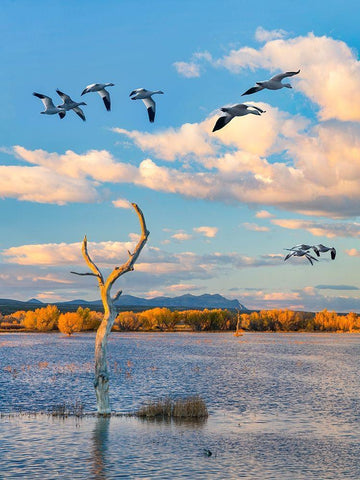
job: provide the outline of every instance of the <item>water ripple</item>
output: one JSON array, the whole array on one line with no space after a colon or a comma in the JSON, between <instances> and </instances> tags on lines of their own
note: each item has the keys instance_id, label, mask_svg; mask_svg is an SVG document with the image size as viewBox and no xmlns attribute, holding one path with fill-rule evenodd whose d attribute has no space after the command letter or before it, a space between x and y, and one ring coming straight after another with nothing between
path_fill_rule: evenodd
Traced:
<instances>
[{"instance_id":1,"label":"water ripple","mask_svg":"<svg viewBox=\"0 0 360 480\"><path fill-rule=\"evenodd\" d=\"M360 335L302 334L250 334L236 338L229 334L135 334L112 334L109 344L109 355L111 370L111 396L113 408L121 412L132 411L148 399L166 395L181 396L199 393L205 400L211 413L208 421L202 424L150 422L127 418L96 419L87 417L79 423L71 419L62 421L43 416L1 418L2 439L0 450L0 477L38 479L75 478L111 479L116 478L159 478L270 479L295 480L360 478L359 456L360 452L360 403L359 399ZM32 335L26 334L0 335L0 410L4 412L48 410L62 402L82 401L86 410L94 410L93 369L94 334L82 334L69 339L57 334ZM212 451L212 457L204 456L204 447Z\"/></svg>"}]
</instances>

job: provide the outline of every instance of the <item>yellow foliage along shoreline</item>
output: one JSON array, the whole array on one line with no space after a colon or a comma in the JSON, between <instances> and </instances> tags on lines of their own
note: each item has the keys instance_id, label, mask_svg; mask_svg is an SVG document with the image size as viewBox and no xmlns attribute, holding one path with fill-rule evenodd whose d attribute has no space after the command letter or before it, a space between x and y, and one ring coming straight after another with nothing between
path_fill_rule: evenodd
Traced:
<instances>
[{"instance_id":1,"label":"yellow foliage along shoreline","mask_svg":"<svg viewBox=\"0 0 360 480\"><path fill-rule=\"evenodd\" d=\"M167 308L154 308L140 312L125 311L118 314L113 327L113 331L159 331L163 332L174 331L192 331L196 332L213 331L234 331L237 325L238 317L238 312L222 309L173 311ZM238 326L242 331L267 332L360 332L360 316L353 312L346 314L339 314L325 310L317 313L307 312L299 312L283 309L285 310L264 310L245 313L241 313ZM79 307L76 312L61 313L56 305L48 305L45 307L27 311L21 310L8 315L0 315L0 331L44 332L59 331L69 336L76 332L85 331L93 331L97 329L102 319L102 313Z\"/></svg>"}]
</instances>

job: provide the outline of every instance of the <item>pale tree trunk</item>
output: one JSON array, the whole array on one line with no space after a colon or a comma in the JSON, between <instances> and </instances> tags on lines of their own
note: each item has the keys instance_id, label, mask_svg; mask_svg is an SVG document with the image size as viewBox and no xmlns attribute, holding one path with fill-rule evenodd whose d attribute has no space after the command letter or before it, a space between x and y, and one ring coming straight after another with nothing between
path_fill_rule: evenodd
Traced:
<instances>
[{"instance_id":1,"label":"pale tree trunk","mask_svg":"<svg viewBox=\"0 0 360 480\"><path fill-rule=\"evenodd\" d=\"M237 319L236 332L238 333L240 328L241 318L239 313L237 313Z\"/></svg>"},{"instance_id":2,"label":"pale tree trunk","mask_svg":"<svg viewBox=\"0 0 360 480\"><path fill-rule=\"evenodd\" d=\"M95 343L95 372L94 385L96 394L97 406L97 412L101 415L110 415L111 409L109 395L109 372L107 358L107 341L116 317L117 313L115 305L115 300L122 294L121 289L112 299L111 294L111 289L116 280L122 275L130 271L134 271L134 265L142 249L145 245L150 232L147 230L144 218L142 212L138 206L133 203L132 205L137 213L141 227L141 235L133 253L129 252L129 260L119 267L115 267L105 282L99 269L91 259L87 250L87 237L84 238L82 249L83 256L92 273L82 273L70 272L79 275L92 275L97 277L102 301L104 309L104 317L97 331Z\"/></svg>"},{"instance_id":3,"label":"pale tree trunk","mask_svg":"<svg viewBox=\"0 0 360 480\"><path fill-rule=\"evenodd\" d=\"M243 335L242 330L240 327L241 323L241 318L240 311L237 311L237 321L236 330L234 334L234 336L241 336Z\"/></svg>"},{"instance_id":4,"label":"pale tree trunk","mask_svg":"<svg viewBox=\"0 0 360 480\"><path fill-rule=\"evenodd\" d=\"M110 414L111 412L109 397L109 373L107 359L107 344L108 336L111 331L113 325L117 314L116 308L110 296L103 286L101 289L101 296L104 308L104 317L97 331L95 343L95 375L94 384L96 395L98 413L105 414Z\"/></svg>"}]
</instances>

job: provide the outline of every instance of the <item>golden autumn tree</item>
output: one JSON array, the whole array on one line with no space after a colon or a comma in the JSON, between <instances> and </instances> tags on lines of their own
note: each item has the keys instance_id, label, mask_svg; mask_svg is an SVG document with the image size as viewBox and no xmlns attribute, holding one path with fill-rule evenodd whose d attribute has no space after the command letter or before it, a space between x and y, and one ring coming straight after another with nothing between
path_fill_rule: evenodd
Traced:
<instances>
[{"instance_id":1,"label":"golden autumn tree","mask_svg":"<svg viewBox=\"0 0 360 480\"><path fill-rule=\"evenodd\" d=\"M59 308L55 305L47 305L46 307L35 310L36 318L36 329L40 331L49 331L53 330L57 323L60 313Z\"/></svg>"},{"instance_id":2,"label":"golden autumn tree","mask_svg":"<svg viewBox=\"0 0 360 480\"><path fill-rule=\"evenodd\" d=\"M26 311L22 310L20 310L13 313L12 316L13 317L20 323L22 323L25 318L26 314Z\"/></svg>"},{"instance_id":3,"label":"golden autumn tree","mask_svg":"<svg viewBox=\"0 0 360 480\"><path fill-rule=\"evenodd\" d=\"M36 324L37 320L36 312L30 310L26 312L25 317L24 317L22 322L24 327L29 330L35 330L36 328Z\"/></svg>"},{"instance_id":4,"label":"golden autumn tree","mask_svg":"<svg viewBox=\"0 0 360 480\"><path fill-rule=\"evenodd\" d=\"M68 312L66 313L60 314L58 321L58 328L60 332L65 334L69 336L76 332L80 332L82 328L83 324L83 317L76 312Z\"/></svg>"},{"instance_id":5,"label":"golden autumn tree","mask_svg":"<svg viewBox=\"0 0 360 480\"><path fill-rule=\"evenodd\" d=\"M132 311L125 311L119 313L115 320L114 329L122 331L137 331L143 324L143 319L141 315L136 313Z\"/></svg>"}]
</instances>

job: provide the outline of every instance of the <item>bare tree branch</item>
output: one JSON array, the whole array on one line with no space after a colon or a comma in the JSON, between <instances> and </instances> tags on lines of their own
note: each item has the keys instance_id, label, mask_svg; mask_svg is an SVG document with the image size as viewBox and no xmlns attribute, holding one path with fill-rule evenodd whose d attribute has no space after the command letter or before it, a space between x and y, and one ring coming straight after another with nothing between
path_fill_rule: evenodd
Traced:
<instances>
[{"instance_id":1,"label":"bare tree branch","mask_svg":"<svg viewBox=\"0 0 360 480\"><path fill-rule=\"evenodd\" d=\"M84 273L80 273L72 271L69 272L76 275L85 276L93 276L97 277L99 276L95 274L90 272Z\"/></svg>"},{"instance_id":2,"label":"bare tree branch","mask_svg":"<svg viewBox=\"0 0 360 480\"><path fill-rule=\"evenodd\" d=\"M104 285L104 280L102 275L100 271L96 265L91 259L87 249L87 238L85 234L82 247L82 253L85 260L88 266L93 273L98 279L100 285Z\"/></svg>"},{"instance_id":3,"label":"bare tree branch","mask_svg":"<svg viewBox=\"0 0 360 480\"><path fill-rule=\"evenodd\" d=\"M110 274L106 282L106 287L111 288L115 281L126 272L134 270L134 265L141 251L145 245L148 237L150 233L147 229L144 217L142 212L136 203L131 203L136 212L138 216L141 228L141 235L133 253L130 255L128 261L121 266L114 269Z\"/></svg>"},{"instance_id":4,"label":"bare tree branch","mask_svg":"<svg viewBox=\"0 0 360 480\"><path fill-rule=\"evenodd\" d=\"M121 295L122 293L122 290L119 290L115 295L112 300L113 300L114 303Z\"/></svg>"}]
</instances>

